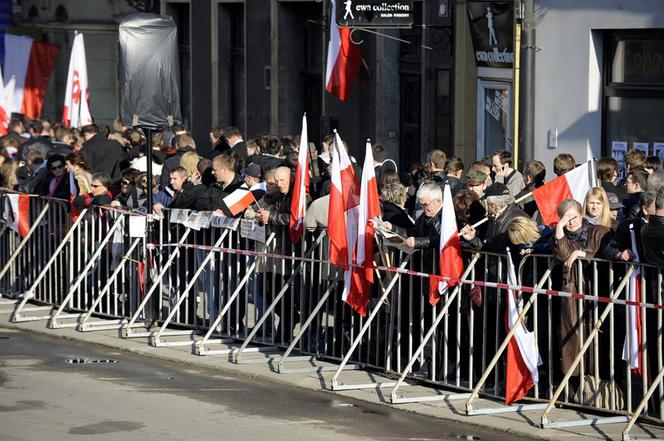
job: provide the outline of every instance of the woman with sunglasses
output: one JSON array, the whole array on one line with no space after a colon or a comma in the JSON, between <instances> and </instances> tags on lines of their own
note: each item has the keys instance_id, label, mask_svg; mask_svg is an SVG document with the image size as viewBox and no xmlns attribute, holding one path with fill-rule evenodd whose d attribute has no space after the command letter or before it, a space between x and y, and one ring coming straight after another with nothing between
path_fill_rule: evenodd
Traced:
<instances>
[{"instance_id":1,"label":"woman with sunglasses","mask_svg":"<svg viewBox=\"0 0 664 441\"><path fill-rule=\"evenodd\" d=\"M56 154L51 156L47 159L46 170L41 175L40 180L35 190L36 194L62 199L69 200L70 194L70 185L65 159L62 155Z\"/></svg>"}]
</instances>

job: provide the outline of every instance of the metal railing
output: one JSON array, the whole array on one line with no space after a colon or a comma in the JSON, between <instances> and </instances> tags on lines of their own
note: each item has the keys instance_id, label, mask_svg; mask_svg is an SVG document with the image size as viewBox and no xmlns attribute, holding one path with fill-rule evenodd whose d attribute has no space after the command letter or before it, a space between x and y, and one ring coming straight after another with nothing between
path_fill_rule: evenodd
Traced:
<instances>
[{"instance_id":1,"label":"metal railing","mask_svg":"<svg viewBox=\"0 0 664 441\"><path fill-rule=\"evenodd\" d=\"M519 404L481 409L475 403L477 396L505 400L505 349L512 335L505 327L507 267L506 254L474 253L464 254L465 274L432 308L428 303L429 275L437 273L437 253L432 249L407 254L387 248L376 255L375 281L367 317L361 317L342 301L343 277L327 260L328 242L324 231L304 235L301 244L291 244L285 227L258 229L253 222L213 217L209 214L167 210L155 222L155 242L150 244L132 229L146 220L144 215L101 207L88 208L72 219L66 201L30 197L30 232L23 238L3 224L0 233L0 307L13 306L15 321L48 320L50 327L75 327L80 331L120 329L122 337L149 337L153 346L190 346L197 355L226 355L235 363L276 361L279 373L333 370L332 389L391 388L392 403L464 399L467 415L539 410L542 427L626 422L625 439L637 417L663 424L664 370L662 358L662 268L641 264L590 259L579 259L574 270L574 283L562 286L562 265L551 256L535 255L517 256L518 284L524 287L519 297L521 318L535 334L542 359L538 383ZM635 374L622 356L623 343L633 330L634 316L639 317L641 332L641 375ZM549 413L556 403L614 415L607 417L574 421L550 421ZM343 370L361 368L379 371L391 380L361 384L343 383ZM446 391L418 397L403 388L416 381ZM640 289L640 304L629 303L630 290ZM4 197L0 204L3 215L7 208ZM640 284L631 283L638 272Z\"/></svg>"}]
</instances>

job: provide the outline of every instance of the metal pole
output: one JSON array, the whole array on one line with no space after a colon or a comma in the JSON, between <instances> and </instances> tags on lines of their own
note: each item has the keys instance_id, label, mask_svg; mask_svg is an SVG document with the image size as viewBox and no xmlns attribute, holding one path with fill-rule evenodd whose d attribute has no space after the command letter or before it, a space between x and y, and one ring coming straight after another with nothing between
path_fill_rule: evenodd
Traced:
<instances>
[{"instance_id":1,"label":"metal pole","mask_svg":"<svg viewBox=\"0 0 664 441\"><path fill-rule=\"evenodd\" d=\"M152 129L145 127L144 130L146 138L146 159L147 163L146 167L147 187L147 207L146 230L146 244L150 244L154 243L153 197L154 190L153 183L153 172L152 168L153 158L152 133ZM160 304L160 297L153 297L148 308L145 310L147 320L155 320L159 318ZM150 271L149 253L145 249L144 256L146 260L145 269L145 286L149 286L151 282Z\"/></svg>"},{"instance_id":2,"label":"metal pole","mask_svg":"<svg viewBox=\"0 0 664 441\"><path fill-rule=\"evenodd\" d=\"M528 161L534 159L534 125L535 103L535 65L536 43L536 26L534 8L534 0L523 0L524 19L523 20L521 36L521 46L515 50L521 50L519 77L520 75L519 108L519 130L518 134L520 149L520 158L515 158L523 164Z\"/></svg>"}]
</instances>

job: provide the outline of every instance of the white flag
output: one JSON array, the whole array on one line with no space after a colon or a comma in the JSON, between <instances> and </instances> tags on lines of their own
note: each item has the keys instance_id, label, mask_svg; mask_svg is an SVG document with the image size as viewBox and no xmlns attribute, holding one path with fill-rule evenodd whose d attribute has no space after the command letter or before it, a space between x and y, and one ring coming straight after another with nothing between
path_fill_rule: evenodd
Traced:
<instances>
[{"instance_id":1,"label":"white flag","mask_svg":"<svg viewBox=\"0 0 664 441\"><path fill-rule=\"evenodd\" d=\"M89 99L88 80L84 41L82 33L77 33L74 39L71 54L68 73L63 115L63 123L68 127L80 127L93 123L89 107Z\"/></svg>"}]
</instances>

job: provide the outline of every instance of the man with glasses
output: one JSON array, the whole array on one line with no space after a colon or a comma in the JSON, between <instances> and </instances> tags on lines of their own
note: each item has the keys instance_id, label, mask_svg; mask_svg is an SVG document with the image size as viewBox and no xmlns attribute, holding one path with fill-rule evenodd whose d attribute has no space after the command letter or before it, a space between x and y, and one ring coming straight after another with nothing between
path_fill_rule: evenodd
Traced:
<instances>
[{"instance_id":1,"label":"man with glasses","mask_svg":"<svg viewBox=\"0 0 664 441\"><path fill-rule=\"evenodd\" d=\"M634 218L638 216L639 210L639 201L641 194L645 191L647 187L648 174L643 168L633 168L628 172L625 183L628 197L621 202L624 206L623 213L624 217L629 218Z\"/></svg>"}]
</instances>

